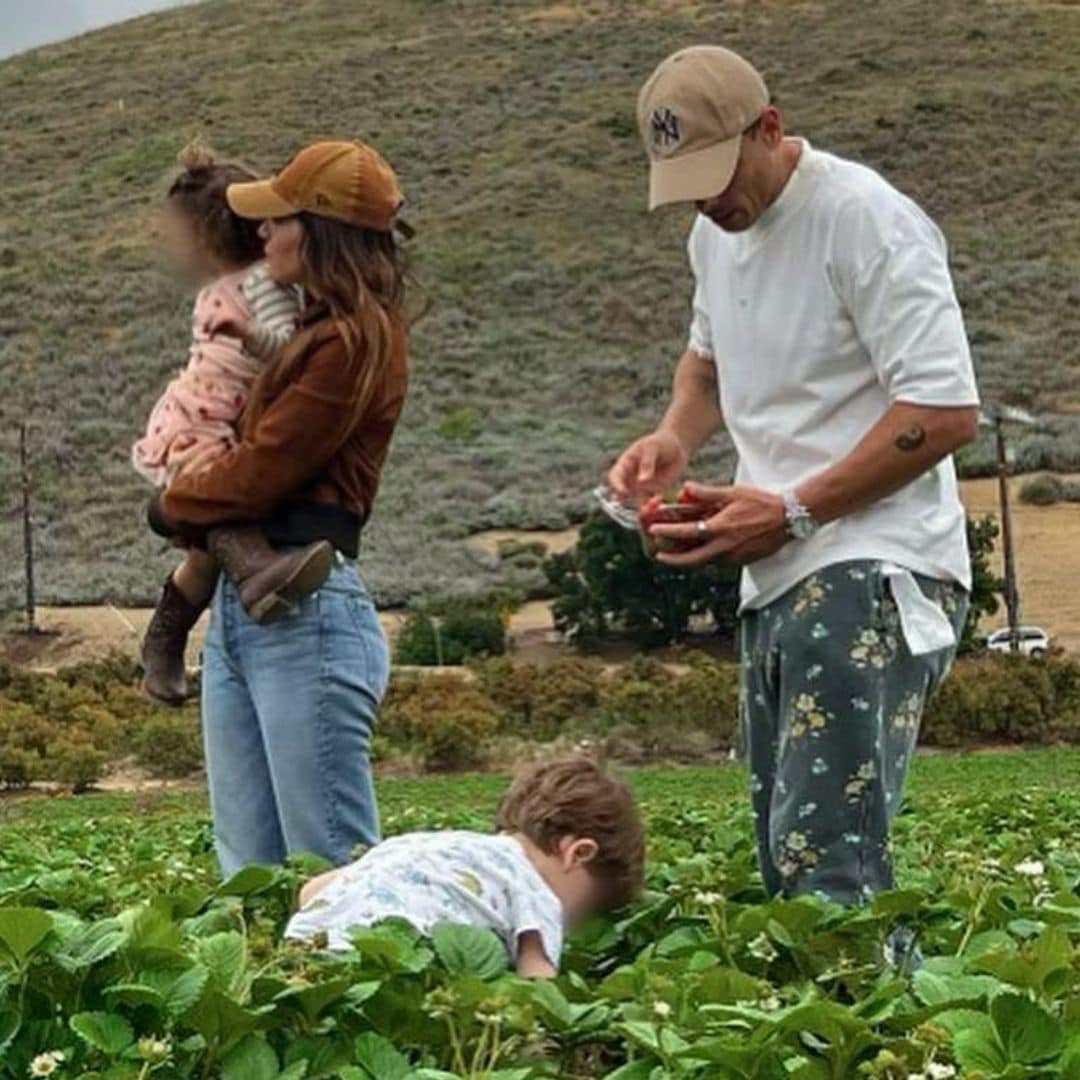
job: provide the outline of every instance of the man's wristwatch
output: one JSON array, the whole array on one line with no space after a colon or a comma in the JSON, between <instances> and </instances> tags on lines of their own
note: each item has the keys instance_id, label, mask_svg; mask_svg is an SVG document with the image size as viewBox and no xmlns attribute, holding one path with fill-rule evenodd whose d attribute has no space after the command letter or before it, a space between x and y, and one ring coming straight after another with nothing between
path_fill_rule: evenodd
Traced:
<instances>
[{"instance_id":1,"label":"man's wristwatch","mask_svg":"<svg viewBox=\"0 0 1080 1080\"><path fill-rule=\"evenodd\" d=\"M794 489L788 489L782 493L786 529L789 536L797 540L806 540L810 538L819 530L820 526L811 513L798 497Z\"/></svg>"}]
</instances>

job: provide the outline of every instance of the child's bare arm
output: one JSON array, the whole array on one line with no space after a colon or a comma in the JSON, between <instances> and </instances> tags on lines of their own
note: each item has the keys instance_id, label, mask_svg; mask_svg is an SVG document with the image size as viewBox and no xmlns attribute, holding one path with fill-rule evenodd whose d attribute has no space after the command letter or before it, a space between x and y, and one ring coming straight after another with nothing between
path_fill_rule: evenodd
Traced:
<instances>
[{"instance_id":1,"label":"child's bare arm","mask_svg":"<svg viewBox=\"0 0 1080 1080\"><path fill-rule=\"evenodd\" d=\"M305 908L340 872L340 868L334 868L309 880L302 886L299 896L299 908Z\"/></svg>"},{"instance_id":2,"label":"child's bare arm","mask_svg":"<svg viewBox=\"0 0 1080 1080\"><path fill-rule=\"evenodd\" d=\"M540 934L536 931L530 930L522 933L518 939L517 974L525 978L554 978L557 972L545 953Z\"/></svg>"}]
</instances>

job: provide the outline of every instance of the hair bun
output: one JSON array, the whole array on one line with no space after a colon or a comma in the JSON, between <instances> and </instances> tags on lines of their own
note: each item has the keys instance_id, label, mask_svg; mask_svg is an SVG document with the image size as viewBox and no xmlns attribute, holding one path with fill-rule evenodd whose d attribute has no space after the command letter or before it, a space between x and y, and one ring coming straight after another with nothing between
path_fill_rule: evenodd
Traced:
<instances>
[{"instance_id":1,"label":"hair bun","mask_svg":"<svg viewBox=\"0 0 1080 1080\"><path fill-rule=\"evenodd\" d=\"M178 162L187 171L192 171L211 168L216 164L214 154L210 147L197 136L189 141L181 150L178 155Z\"/></svg>"}]
</instances>

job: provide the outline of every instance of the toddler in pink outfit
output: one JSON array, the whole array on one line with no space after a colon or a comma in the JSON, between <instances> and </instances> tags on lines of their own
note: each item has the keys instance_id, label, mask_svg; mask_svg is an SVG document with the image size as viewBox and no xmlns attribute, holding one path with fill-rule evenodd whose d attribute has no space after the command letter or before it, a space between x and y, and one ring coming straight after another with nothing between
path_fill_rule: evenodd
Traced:
<instances>
[{"instance_id":1,"label":"toddler in pink outfit","mask_svg":"<svg viewBox=\"0 0 1080 1080\"><path fill-rule=\"evenodd\" d=\"M268 275L264 264L223 273L200 290L194 306L192 342L187 366L170 383L152 411L145 435L132 447L133 466L156 486L164 486L175 474L211 461L236 444L238 421L251 388L269 356L293 334L299 313L299 298L294 289L277 285ZM257 334L246 342L223 333L218 328L243 325L249 321Z\"/></svg>"},{"instance_id":2,"label":"toddler in pink outfit","mask_svg":"<svg viewBox=\"0 0 1080 1080\"><path fill-rule=\"evenodd\" d=\"M132 465L156 486L165 486L180 473L199 470L229 451L238 442L238 423L257 378L293 334L299 317L301 298L296 288L280 285L267 274L257 222L241 218L229 208L225 192L230 183L251 181L255 176L239 166L216 162L204 148L193 144L181 154L182 171L168 191L164 219L167 250L183 275L203 284L195 303L188 364L170 383L152 410L145 434L132 446ZM277 554L256 528L238 527L213 530L207 538L207 551L192 548L166 582L142 645L145 690L156 699L176 705L187 697L184 657L188 634L212 597L220 566L234 581L247 586L242 595L258 602L261 622L321 585L332 565L332 549L328 543L314 544L300 552ZM281 603L266 604L267 595Z\"/></svg>"}]
</instances>

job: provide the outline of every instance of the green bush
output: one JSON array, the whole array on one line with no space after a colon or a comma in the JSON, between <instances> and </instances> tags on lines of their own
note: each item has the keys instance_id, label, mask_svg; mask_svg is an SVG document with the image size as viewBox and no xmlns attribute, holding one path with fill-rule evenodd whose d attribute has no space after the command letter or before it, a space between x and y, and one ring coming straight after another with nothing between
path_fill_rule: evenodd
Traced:
<instances>
[{"instance_id":1,"label":"green bush","mask_svg":"<svg viewBox=\"0 0 1080 1080\"><path fill-rule=\"evenodd\" d=\"M989 742L1033 744L1080 740L1080 666L1073 661L1057 657L1035 660L1020 656L989 654L960 661L927 707L920 739L926 745L950 747Z\"/></svg>"},{"instance_id":2,"label":"green bush","mask_svg":"<svg viewBox=\"0 0 1080 1080\"><path fill-rule=\"evenodd\" d=\"M133 745L138 763L153 776L159 778L184 778L203 767L203 746L198 718L192 710L180 710L155 712L133 736Z\"/></svg>"},{"instance_id":3,"label":"green bush","mask_svg":"<svg viewBox=\"0 0 1080 1080\"><path fill-rule=\"evenodd\" d=\"M999 607L998 597L1003 593L1004 582L992 569L991 560L999 530L995 520L990 514L978 519L968 517L966 524L972 576L972 586L969 609L961 637L959 648L960 653L968 653L975 649L978 638L978 627L981 620L996 613Z\"/></svg>"},{"instance_id":4,"label":"green bush","mask_svg":"<svg viewBox=\"0 0 1080 1080\"><path fill-rule=\"evenodd\" d=\"M477 684L499 708L502 731L528 739L547 741L572 731L587 730L591 725L601 697L602 668L596 663L576 658L559 659L548 665L516 665L507 658L498 658L474 665Z\"/></svg>"},{"instance_id":5,"label":"green bush","mask_svg":"<svg viewBox=\"0 0 1080 1080\"><path fill-rule=\"evenodd\" d=\"M76 792L81 792L98 780L110 756L107 747L116 729L115 721L107 712L82 704L65 716L52 716L28 704L0 696L0 786L12 788L26 787L35 781L49 781L71 787Z\"/></svg>"},{"instance_id":6,"label":"green bush","mask_svg":"<svg viewBox=\"0 0 1080 1080\"><path fill-rule=\"evenodd\" d=\"M702 657L694 661L686 672L677 672L649 658L640 658L614 674L605 685L600 708L601 722L608 732L632 738L650 752L660 754L679 749L691 733L702 736L701 750L726 751L735 746L738 711L737 667Z\"/></svg>"},{"instance_id":7,"label":"green bush","mask_svg":"<svg viewBox=\"0 0 1080 1080\"><path fill-rule=\"evenodd\" d=\"M1045 506L1052 505L1061 501L1064 495L1064 485L1061 478L1049 473L1041 473L1024 481L1019 494L1020 501L1030 505Z\"/></svg>"},{"instance_id":8,"label":"green bush","mask_svg":"<svg viewBox=\"0 0 1080 1080\"><path fill-rule=\"evenodd\" d=\"M410 613L399 632L395 648L395 658L398 664L412 666L456 666L474 658L502 655L507 649L506 621L498 599L488 598L475 601L462 599L431 604Z\"/></svg>"},{"instance_id":9,"label":"green bush","mask_svg":"<svg viewBox=\"0 0 1080 1080\"><path fill-rule=\"evenodd\" d=\"M732 633L738 602L738 567L719 561L695 570L679 570L664 566L645 555L638 533L620 527L602 515L592 515L583 526L576 548L550 557L544 568L556 593L554 612L556 626L567 638L588 649L609 638L626 638L648 648L671 644L686 639L693 616L711 615L719 633Z\"/></svg>"},{"instance_id":10,"label":"green bush","mask_svg":"<svg viewBox=\"0 0 1080 1080\"><path fill-rule=\"evenodd\" d=\"M155 704L138 690L139 667L125 657L111 656L100 662L70 666L53 675L26 672L9 665L0 665L0 785L23 786L36 780L56 782L81 792L98 780L107 765L134 754L140 763L158 777L186 776L201 764L199 726L193 712L178 713Z\"/></svg>"},{"instance_id":11,"label":"green bush","mask_svg":"<svg viewBox=\"0 0 1080 1080\"><path fill-rule=\"evenodd\" d=\"M457 676L433 674L429 676L412 676L395 680L381 711L379 721L379 734L398 747L416 752L427 770L435 771L466 769L480 765L488 758L491 740L498 730L500 718L497 707L479 688Z\"/></svg>"},{"instance_id":12,"label":"green bush","mask_svg":"<svg viewBox=\"0 0 1080 1080\"><path fill-rule=\"evenodd\" d=\"M52 730L48 721L28 705L0 696L0 786L10 788L24 787L41 777L43 758Z\"/></svg>"},{"instance_id":13,"label":"green bush","mask_svg":"<svg viewBox=\"0 0 1080 1080\"><path fill-rule=\"evenodd\" d=\"M109 757L108 753L99 746L91 732L84 729L76 729L50 741L45 748L43 770L48 779L71 788L77 794L89 789L100 777Z\"/></svg>"}]
</instances>

